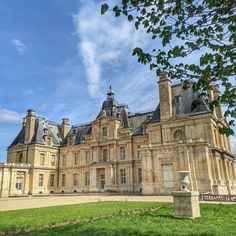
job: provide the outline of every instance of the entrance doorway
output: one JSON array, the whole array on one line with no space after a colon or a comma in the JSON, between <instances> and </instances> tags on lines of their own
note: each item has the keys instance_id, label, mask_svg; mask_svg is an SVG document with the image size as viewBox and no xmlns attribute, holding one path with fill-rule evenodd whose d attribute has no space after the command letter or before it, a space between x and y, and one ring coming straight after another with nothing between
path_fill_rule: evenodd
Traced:
<instances>
[{"instance_id":1,"label":"entrance doorway","mask_svg":"<svg viewBox=\"0 0 236 236\"><path fill-rule=\"evenodd\" d=\"M166 189L174 188L175 184L174 183L173 168L173 165L171 164L164 164L166 165L162 165L162 171L163 183L163 187Z\"/></svg>"},{"instance_id":2,"label":"entrance doorway","mask_svg":"<svg viewBox=\"0 0 236 236\"><path fill-rule=\"evenodd\" d=\"M24 184L23 180L24 180L22 176L17 176L16 179L16 189L17 195L21 195L23 192L23 184Z\"/></svg>"}]
</instances>

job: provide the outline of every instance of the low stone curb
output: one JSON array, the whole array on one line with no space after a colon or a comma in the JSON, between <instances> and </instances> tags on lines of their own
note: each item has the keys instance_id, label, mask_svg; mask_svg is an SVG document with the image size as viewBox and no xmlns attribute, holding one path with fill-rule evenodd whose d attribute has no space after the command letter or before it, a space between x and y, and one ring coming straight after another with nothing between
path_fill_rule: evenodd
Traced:
<instances>
[{"instance_id":1,"label":"low stone curb","mask_svg":"<svg viewBox=\"0 0 236 236\"><path fill-rule=\"evenodd\" d=\"M45 229L47 229L64 226L70 224L74 224L72 225L79 224L93 222L102 219L113 218L119 216L135 215L144 213L156 211L164 207L166 207L166 203L165 205L161 205L157 207L154 207L139 209L125 212L121 210L117 213L110 214L102 216L93 217L87 218L89 219L72 220L63 222L53 223L41 226L31 227L25 227L17 229L6 230L3 232L0 231L0 236L14 235L15 234L20 233L37 231Z\"/></svg>"}]
</instances>

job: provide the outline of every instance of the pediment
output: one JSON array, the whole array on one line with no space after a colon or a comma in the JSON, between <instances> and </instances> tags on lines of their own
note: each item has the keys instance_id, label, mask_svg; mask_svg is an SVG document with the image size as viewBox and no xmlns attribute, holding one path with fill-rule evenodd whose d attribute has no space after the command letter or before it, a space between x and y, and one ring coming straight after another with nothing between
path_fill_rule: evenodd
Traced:
<instances>
[{"instance_id":1,"label":"pediment","mask_svg":"<svg viewBox=\"0 0 236 236\"><path fill-rule=\"evenodd\" d=\"M14 146L8 149L12 149L10 150L15 149L21 149L25 147L25 144L19 143Z\"/></svg>"},{"instance_id":2,"label":"pediment","mask_svg":"<svg viewBox=\"0 0 236 236\"><path fill-rule=\"evenodd\" d=\"M100 121L100 122L103 121L110 122L115 120L119 120L118 119L117 117L108 116L104 114L102 115L93 121L92 123L96 123Z\"/></svg>"}]
</instances>

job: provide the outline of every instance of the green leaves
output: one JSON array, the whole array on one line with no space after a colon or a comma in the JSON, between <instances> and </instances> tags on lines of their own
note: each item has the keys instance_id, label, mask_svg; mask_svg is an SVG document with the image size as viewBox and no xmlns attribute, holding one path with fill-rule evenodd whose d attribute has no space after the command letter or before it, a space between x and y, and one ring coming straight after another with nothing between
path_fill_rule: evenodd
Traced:
<instances>
[{"instance_id":1,"label":"green leaves","mask_svg":"<svg viewBox=\"0 0 236 236\"><path fill-rule=\"evenodd\" d=\"M141 28L146 28L146 33L150 35L156 48L152 53L145 52L140 48L133 49L133 55L137 56L138 62L145 64L149 64L151 70L155 69L157 77L162 70L168 71L173 79L178 79L182 82L185 89L190 86L187 81L191 80L193 89L198 92L201 96L200 100L209 95L209 90L213 89L213 83L220 86L222 91L218 98L214 98L209 105L212 110L216 107L223 103L226 108L225 116L229 121L229 127L225 127L222 132L232 134L232 127L236 125L231 119L236 117L236 31L236 6L235 1L229 0L222 1L214 0L197 1L189 0L122 0L120 6L117 5L111 8L117 18L121 15L126 16L128 21L133 23L137 30ZM108 5L104 3L101 7L101 13L104 14L108 9ZM192 107L199 105L199 100L196 100ZM194 63L190 62L194 59ZM158 40L158 45L155 40Z\"/></svg>"},{"instance_id":2,"label":"green leaves","mask_svg":"<svg viewBox=\"0 0 236 236\"><path fill-rule=\"evenodd\" d=\"M108 4L105 3L101 5L101 15L104 15L106 13L109 8Z\"/></svg>"}]
</instances>

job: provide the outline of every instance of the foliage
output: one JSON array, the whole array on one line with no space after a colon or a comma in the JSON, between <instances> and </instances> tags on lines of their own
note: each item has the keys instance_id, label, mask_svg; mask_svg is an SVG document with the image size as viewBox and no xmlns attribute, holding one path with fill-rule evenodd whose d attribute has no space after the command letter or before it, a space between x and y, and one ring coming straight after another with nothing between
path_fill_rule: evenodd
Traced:
<instances>
[{"instance_id":1,"label":"foliage","mask_svg":"<svg viewBox=\"0 0 236 236\"><path fill-rule=\"evenodd\" d=\"M163 45L150 52L145 52L140 48L133 49L133 55L137 56L139 62L150 66L150 69L155 69L157 76L163 71L168 71L172 78L181 80L184 90L192 85L194 91L199 91L199 97L194 106L198 105L201 99L208 99L212 110L220 104L224 105L226 109L224 116L230 118L229 127L221 128L221 132L228 135L233 134L233 126L235 126L236 110L236 88L235 84L236 80L236 0L205 0L201 1L197 0L123 0L111 8L117 18L122 15L127 17L128 21L133 22L137 30L141 27L145 28L147 33L151 35L152 39L157 41L157 46L159 41ZM213 90L213 85L217 85L221 87L223 91L221 95L210 100L210 91ZM104 14L110 9L106 3L101 6L101 13ZM198 63L191 63L191 57L199 58Z\"/></svg>"},{"instance_id":2,"label":"foliage","mask_svg":"<svg viewBox=\"0 0 236 236\"><path fill-rule=\"evenodd\" d=\"M126 235L146 236L155 235L192 235L196 236L199 235L205 236L214 235L235 235L236 230L236 226L234 218L236 213L236 205L208 204L201 204L201 213L202 217L194 220L176 219L172 218L173 212L173 205L167 203L165 207L153 212L144 213L136 215L128 215L102 219L92 222L88 222L75 225L70 225L49 229L45 229L27 234L25 233L19 235L48 235L52 236L63 235L99 235L103 236Z\"/></svg>"}]
</instances>

